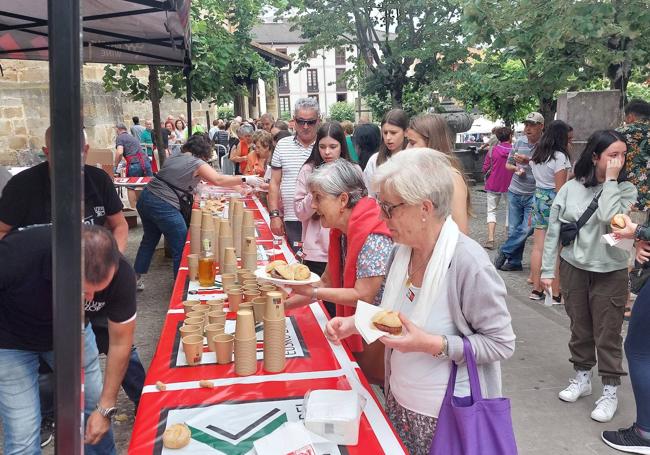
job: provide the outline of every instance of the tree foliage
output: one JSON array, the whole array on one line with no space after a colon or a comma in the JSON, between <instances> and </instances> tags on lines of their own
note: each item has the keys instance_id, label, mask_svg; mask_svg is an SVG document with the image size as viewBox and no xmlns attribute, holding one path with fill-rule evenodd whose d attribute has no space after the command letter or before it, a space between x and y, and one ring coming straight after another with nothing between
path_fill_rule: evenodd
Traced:
<instances>
[{"instance_id":1,"label":"tree foliage","mask_svg":"<svg viewBox=\"0 0 650 455\"><path fill-rule=\"evenodd\" d=\"M250 46L250 31L266 2L262 0L243 0L235 2L224 2L220 0L193 0L191 8L192 46L192 70L190 74L194 100L220 104L232 101L236 95L246 93L245 81L261 79L269 80L276 76L276 70L261 58ZM137 72L141 67L134 65L115 66L107 64L103 80L106 90L120 90L133 99L142 101L150 98L148 85L139 80ZM159 67L160 95L168 93L177 98L186 100L186 84L180 67Z\"/></svg>"},{"instance_id":2,"label":"tree foliage","mask_svg":"<svg viewBox=\"0 0 650 455\"><path fill-rule=\"evenodd\" d=\"M298 69L306 63L310 54L317 50L341 47L358 49L357 55L349 58L355 69L346 73L347 78L355 78L362 95L375 94L380 100L389 99L392 107L401 107L404 101L404 89L409 84L414 91L445 73L466 56L466 46L462 43L461 11L457 0L295 0L288 0L289 16L309 42L300 48Z\"/></svg>"},{"instance_id":3,"label":"tree foliage","mask_svg":"<svg viewBox=\"0 0 650 455\"><path fill-rule=\"evenodd\" d=\"M330 107L329 111L329 115L331 119L339 122L346 121L355 122L355 108L352 103L342 102L337 102Z\"/></svg>"},{"instance_id":4,"label":"tree foliage","mask_svg":"<svg viewBox=\"0 0 650 455\"><path fill-rule=\"evenodd\" d=\"M504 95L511 89L521 95L519 101L531 96L536 99L537 107L548 120L553 117L558 93L568 90L577 90L587 87L591 81L605 75L609 76L611 88L625 89L633 65L645 65L648 55L648 34L642 32L650 19L650 11L645 0L611 0L594 2L589 0L464 0L464 32L480 50L479 62L474 66L486 86L474 90L490 100L498 99L503 106L495 111L507 111L509 102L516 111L519 104ZM476 74L464 74L463 87L476 82ZM522 65L515 75L505 65L517 61ZM517 83L510 87L512 79L500 77L504 72L515 77Z\"/></svg>"}]
</instances>

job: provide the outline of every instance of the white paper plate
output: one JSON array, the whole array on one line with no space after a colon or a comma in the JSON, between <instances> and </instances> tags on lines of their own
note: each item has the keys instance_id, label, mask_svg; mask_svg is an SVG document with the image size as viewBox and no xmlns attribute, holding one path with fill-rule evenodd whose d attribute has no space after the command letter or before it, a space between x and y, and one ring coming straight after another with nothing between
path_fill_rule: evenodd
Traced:
<instances>
[{"instance_id":1,"label":"white paper plate","mask_svg":"<svg viewBox=\"0 0 650 455\"><path fill-rule=\"evenodd\" d=\"M372 322L372 318L379 312L383 311L383 308L369 304L359 300L356 307L354 319L355 321L355 326L364 340L369 344L384 336L395 338L398 338L404 335L393 335L375 328Z\"/></svg>"},{"instance_id":2,"label":"white paper plate","mask_svg":"<svg viewBox=\"0 0 650 455\"><path fill-rule=\"evenodd\" d=\"M271 277L268 273L267 274L264 267L255 270L254 274L261 280L267 281L275 284L282 285L289 287L292 285L306 285L314 283L320 281L320 276L313 272L311 272L310 278L306 280L288 280Z\"/></svg>"}]
</instances>

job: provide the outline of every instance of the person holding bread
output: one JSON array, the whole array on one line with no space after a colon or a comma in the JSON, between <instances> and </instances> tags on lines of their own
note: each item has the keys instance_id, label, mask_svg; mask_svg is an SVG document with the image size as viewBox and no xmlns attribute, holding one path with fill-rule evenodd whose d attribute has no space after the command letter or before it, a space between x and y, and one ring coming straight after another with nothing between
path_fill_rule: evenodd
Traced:
<instances>
[{"instance_id":1,"label":"person holding bread","mask_svg":"<svg viewBox=\"0 0 650 455\"><path fill-rule=\"evenodd\" d=\"M574 168L575 179L568 181L557 194L551 207L542 261L542 285L548 289L556 275L556 264L560 241L564 239L560 257L559 273L562 278L561 288L566 310L571 322L571 337L569 342L570 360L577 374L559 394L560 400L573 402L592 393L591 370L596 364L604 387L602 396L597 400L591 418L600 422L610 422L618 408L617 389L624 374L621 331L628 292L628 251L602 242L601 237L611 231L611 221L615 215L628 212L638 196L635 186L625 180L624 167L627 147L622 136L614 130L603 130L592 133ZM578 222L582 218L583 223L572 241L561 236L562 225ZM585 223L585 211L589 216Z\"/></svg>"},{"instance_id":2,"label":"person holding bread","mask_svg":"<svg viewBox=\"0 0 650 455\"><path fill-rule=\"evenodd\" d=\"M381 305L383 311L373 321L374 326L393 335L380 338L385 347L385 386L387 413L398 434L411 454L428 454L436 427L438 415L447 387L452 361L460 364L455 390L457 396L469 395L468 373L464 363L463 336L469 340L476 357L483 395L487 397L501 396L500 361L508 358L514 353L515 337L505 299L506 287L486 253L476 241L463 234L451 216L455 172L444 153L425 148L415 148L396 155L376 170L373 181L382 217L396 244L391 255ZM325 334L336 345L358 333L352 316L334 318L327 323Z\"/></svg>"}]
</instances>

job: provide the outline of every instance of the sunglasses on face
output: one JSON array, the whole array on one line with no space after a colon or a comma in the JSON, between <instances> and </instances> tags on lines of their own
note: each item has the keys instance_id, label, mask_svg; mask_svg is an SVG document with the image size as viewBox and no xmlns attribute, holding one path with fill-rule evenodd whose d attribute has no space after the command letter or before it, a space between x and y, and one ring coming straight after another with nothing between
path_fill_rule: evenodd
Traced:
<instances>
[{"instance_id":1,"label":"sunglasses on face","mask_svg":"<svg viewBox=\"0 0 650 455\"><path fill-rule=\"evenodd\" d=\"M377 201L377 202L383 215L384 215L386 219L391 219L393 210L403 205L407 204L404 202L396 204L390 204L386 202L378 200Z\"/></svg>"},{"instance_id":2,"label":"sunglasses on face","mask_svg":"<svg viewBox=\"0 0 650 455\"><path fill-rule=\"evenodd\" d=\"M296 124L300 126L314 126L318 121L318 119L314 119L308 120L298 118L296 119L295 120Z\"/></svg>"}]
</instances>

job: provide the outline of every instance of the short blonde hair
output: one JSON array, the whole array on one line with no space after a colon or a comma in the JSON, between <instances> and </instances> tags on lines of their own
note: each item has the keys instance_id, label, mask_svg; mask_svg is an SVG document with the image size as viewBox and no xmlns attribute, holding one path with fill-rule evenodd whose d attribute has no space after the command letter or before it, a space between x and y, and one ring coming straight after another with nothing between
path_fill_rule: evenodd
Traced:
<instances>
[{"instance_id":1,"label":"short blonde hair","mask_svg":"<svg viewBox=\"0 0 650 455\"><path fill-rule=\"evenodd\" d=\"M454 172L447 155L435 150L427 148L414 148L402 151L377 168L372 181L373 188L381 194L386 192L394 194L410 205L419 204L427 200L432 202L439 217L443 219L450 215L454 188Z\"/></svg>"}]
</instances>

